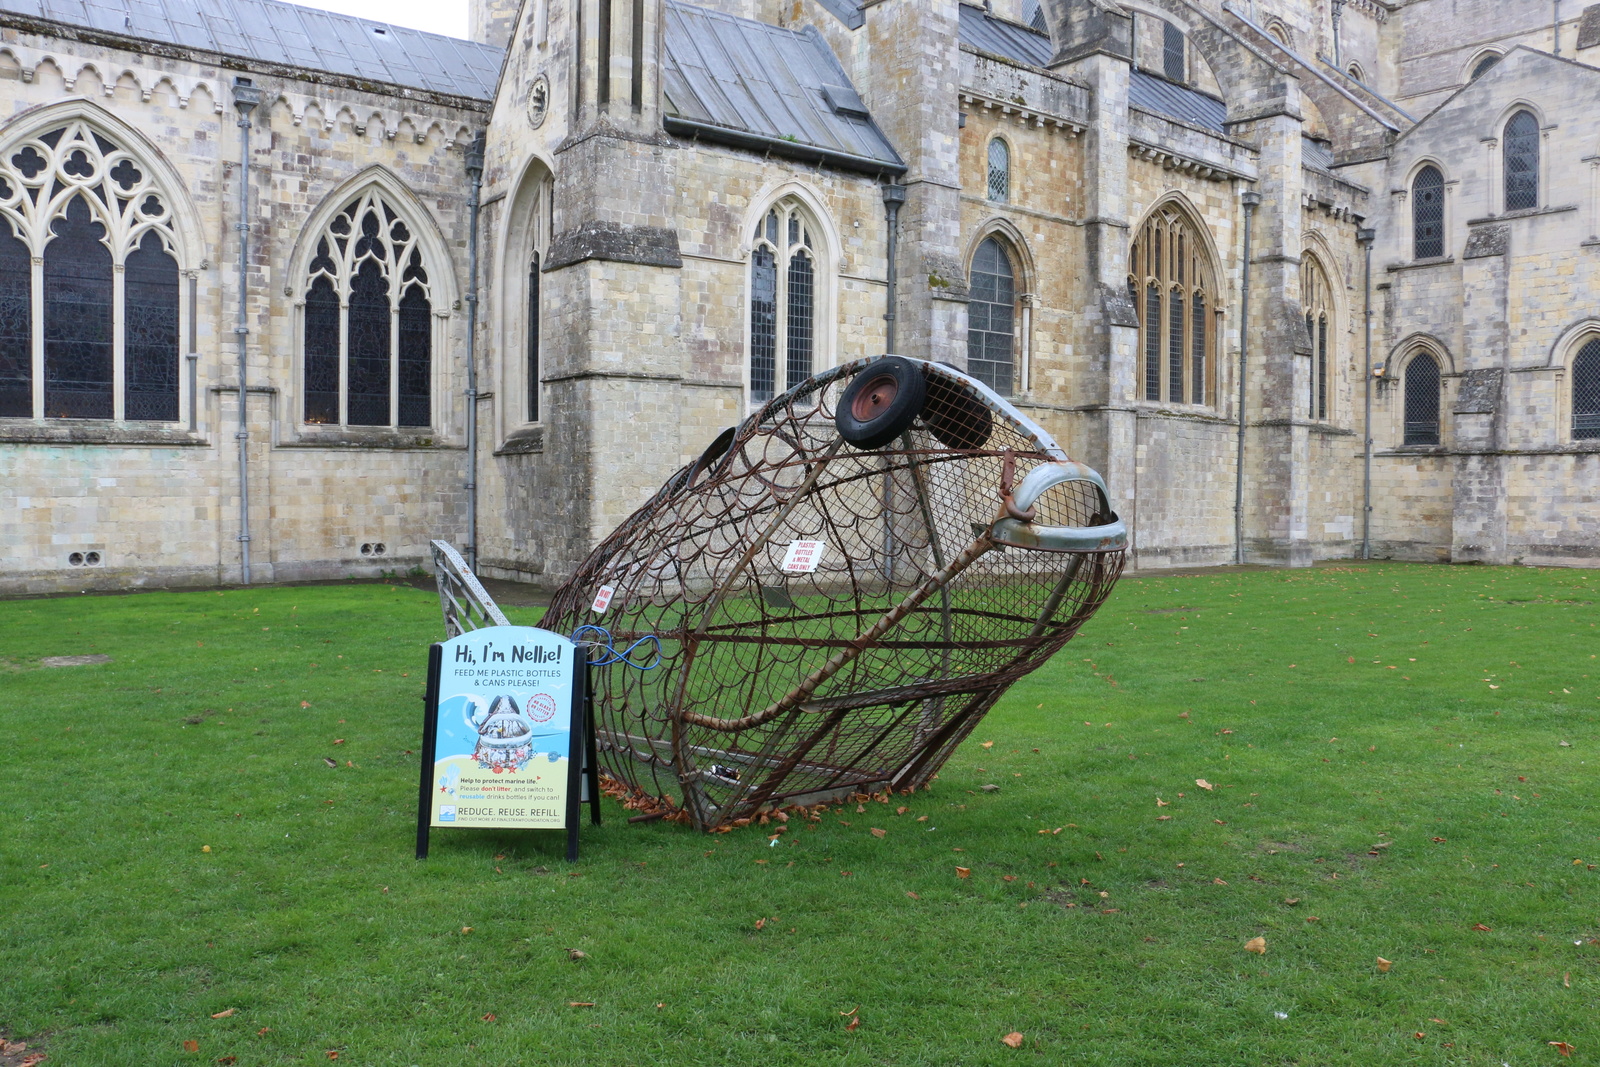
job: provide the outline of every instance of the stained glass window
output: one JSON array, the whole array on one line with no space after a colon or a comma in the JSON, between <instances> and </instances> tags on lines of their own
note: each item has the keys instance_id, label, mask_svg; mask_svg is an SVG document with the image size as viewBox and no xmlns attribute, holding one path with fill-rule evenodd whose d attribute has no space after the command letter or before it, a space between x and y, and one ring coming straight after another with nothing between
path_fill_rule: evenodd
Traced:
<instances>
[{"instance_id":1,"label":"stained glass window","mask_svg":"<svg viewBox=\"0 0 1600 1067\"><path fill-rule=\"evenodd\" d=\"M127 255L124 283L125 419L177 422L179 399L179 273L177 263L165 248L159 234L148 230L138 249Z\"/></svg>"},{"instance_id":2,"label":"stained glass window","mask_svg":"<svg viewBox=\"0 0 1600 1067\"><path fill-rule=\"evenodd\" d=\"M1441 171L1430 164L1419 172L1413 184L1412 195L1414 256L1419 259L1444 256L1443 211L1444 182Z\"/></svg>"},{"instance_id":3,"label":"stained glass window","mask_svg":"<svg viewBox=\"0 0 1600 1067\"><path fill-rule=\"evenodd\" d=\"M77 119L27 138L0 154L0 416L177 422L181 389L179 270L167 197L144 167L114 142ZM42 366L43 407L35 409L35 368ZM119 265L124 273L120 296L113 282ZM35 299L42 308L42 322L34 323ZM34 258L42 261L35 293ZM124 391L115 395L119 369Z\"/></svg>"},{"instance_id":4,"label":"stained glass window","mask_svg":"<svg viewBox=\"0 0 1600 1067\"><path fill-rule=\"evenodd\" d=\"M1430 354L1423 352L1413 357L1405 368L1404 385L1404 445L1438 445L1440 441L1440 372L1438 363Z\"/></svg>"},{"instance_id":5,"label":"stained glass window","mask_svg":"<svg viewBox=\"0 0 1600 1067\"><path fill-rule=\"evenodd\" d=\"M987 151L987 197L992 201L1003 203L1009 200L1010 183L1009 178L1009 148L1003 139L997 137L990 140Z\"/></svg>"},{"instance_id":6,"label":"stained glass window","mask_svg":"<svg viewBox=\"0 0 1600 1067\"><path fill-rule=\"evenodd\" d=\"M1014 387L1015 368L1014 349L1014 324L1016 301L1015 276L1010 257L998 239L991 237L981 242L975 254L971 271L969 295L968 373L1003 396L1010 395Z\"/></svg>"},{"instance_id":7,"label":"stained glass window","mask_svg":"<svg viewBox=\"0 0 1600 1067\"><path fill-rule=\"evenodd\" d=\"M1214 331L1208 328L1206 291L1212 271L1200 233L1185 213L1173 206L1157 210L1140 229L1130 252L1129 290L1145 294L1139 308L1144 400L1204 404L1209 394Z\"/></svg>"},{"instance_id":8,"label":"stained glass window","mask_svg":"<svg viewBox=\"0 0 1600 1067\"><path fill-rule=\"evenodd\" d=\"M1520 110L1508 121L1504 129L1505 210L1510 211L1536 208L1538 204L1540 133L1537 119L1530 111Z\"/></svg>"},{"instance_id":9,"label":"stained glass window","mask_svg":"<svg viewBox=\"0 0 1600 1067\"><path fill-rule=\"evenodd\" d=\"M46 245L43 264L45 371L45 407L47 417L106 419L114 418L114 351L112 255L103 242L106 227L95 218L84 197L73 197L62 216L52 224L53 239Z\"/></svg>"},{"instance_id":10,"label":"stained glass window","mask_svg":"<svg viewBox=\"0 0 1600 1067\"><path fill-rule=\"evenodd\" d=\"M27 246L10 232L10 226L0 220L0 304L0 417L29 417L33 416L31 262Z\"/></svg>"},{"instance_id":11,"label":"stained glass window","mask_svg":"<svg viewBox=\"0 0 1600 1067\"><path fill-rule=\"evenodd\" d=\"M1582 348L1572 364L1572 376L1573 438L1580 440L1600 439L1600 340L1589 340Z\"/></svg>"},{"instance_id":12,"label":"stained glass window","mask_svg":"<svg viewBox=\"0 0 1600 1067\"><path fill-rule=\"evenodd\" d=\"M306 422L414 429L432 425L433 345L435 326L430 281L415 234L400 213L374 188L346 204L318 238L308 272L303 317L304 418Z\"/></svg>"},{"instance_id":13,"label":"stained glass window","mask_svg":"<svg viewBox=\"0 0 1600 1067\"><path fill-rule=\"evenodd\" d=\"M796 201L788 198L773 207L755 228L751 260L749 353L750 400L763 403L797 385L816 372L819 334L819 263L813 238L814 224Z\"/></svg>"}]
</instances>

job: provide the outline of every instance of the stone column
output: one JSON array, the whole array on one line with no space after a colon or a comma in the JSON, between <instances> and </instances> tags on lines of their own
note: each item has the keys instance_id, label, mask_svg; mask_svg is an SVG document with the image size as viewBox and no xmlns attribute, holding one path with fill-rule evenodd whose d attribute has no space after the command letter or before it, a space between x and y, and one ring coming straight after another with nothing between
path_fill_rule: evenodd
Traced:
<instances>
[{"instance_id":1,"label":"stone column","mask_svg":"<svg viewBox=\"0 0 1600 1067\"><path fill-rule=\"evenodd\" d=\"M1462 309L1463 343L1456 368L1443 367L1445 386L1455 385L1453 400L1448 389L1441 395L1441 412L1452 415L1441 427L1441 441L1454 453L1452 465L1453 498L1451 559L1456 562L1507 563L1505 459L1496 453L1504 446L1504 431L1500 409L1506 367L1509 363L1509 227L1503 224L1471 228L1463 254L1462 291L1473 295Z\"/></svg>"},{"instance_id":2,"label":"stone column","mask_svg":"<svg viewBox=\"0 0 1600 1067\"><path fill-rule=\"evenodd\" d=\"M884 0L867 11L867 29L872 58L860 86L878 124L907 163L907 201L900 211L897 265L899 284L896 341L901 354L965 367L968 289L960 225L958 0Z\"/></svg>"},{"instance_id":3,"label":"stone column","mask_svg":"<svg viewBox=\"0 0 1600 1067\"><path fill-rule=\"evenodd\" d=\"M1299 268L1302 249L1302 125L1292 88L1265 114L1239 123L1234 134L1260 146L1258 191L1264 197L1254 219L1251 277L1252 304L1247 347L1245 536L1247 561L1309 566L1313 561L1308 531L1310 481L1308 413L1305 402L1310 386L1310 346L1304 323L1299 288Z\"/></svg>"},{"instance_id":4,"label":"stone column","mask_svg":"<svg viewBox=\"0 0 1600 1067\"><path fill-rule=\"evenodd\" d=\"M1089 82L1095 107L1084 136L1084 203L1079 210L1084 221L1088 285L1079 295L1081 316L1093 329L1094 374L1081 384L1082 402L1099 406L1088 434L1089 450L1082 458L1101 472L1110 491L1112 508L1128 523L1137 560L1137 417L1134 405L1138 397L1138 317L1127 293L1128 254L1131 237L1127 202L1128 168L1127 114L1130 67L1126 54L1118 54L1116 36L1109 43L1102 41L1078 57L1056 65L1057 71Z\"/></svg>"},{"instance_id":5,"label":"stone column","mask_svg":"<svg viewBox=\"0 0 1600 1067\"><path fill-rule=\"evenodd\" d=\"M684 354L680 342L681 259L673 205L677 190L672 157L677 149L661 130L658 83L662 1L648 0L642 5L583 0L576 4L572 132L556 150L553 235L544 262L543 294L557 327L546 333L546 456L563 467L558 500L551 501L548 573L568 573L593 545L643 502L681 461L678 421Z\"/></svg>"}]
</instances>

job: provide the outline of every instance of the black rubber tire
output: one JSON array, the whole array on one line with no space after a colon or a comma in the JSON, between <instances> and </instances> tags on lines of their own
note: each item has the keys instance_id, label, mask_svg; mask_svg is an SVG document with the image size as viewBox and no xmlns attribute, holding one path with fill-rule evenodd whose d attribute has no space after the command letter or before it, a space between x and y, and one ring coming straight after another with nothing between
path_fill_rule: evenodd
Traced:
<instances>
[{"instance_id":1,"label":"black rubber tire","mask_svg":"<svg viewBox=\"0 0 1600 1067\"><path fill-rule=\"evenodd\" d=\"M840 396L835 415L836 428L845 441L859 449L876 450L894 441L907 431L922 409L926 388L925 379L918 365L902 357L885 356L869 364L852 379Z\"/></svg>"}]
</instances>

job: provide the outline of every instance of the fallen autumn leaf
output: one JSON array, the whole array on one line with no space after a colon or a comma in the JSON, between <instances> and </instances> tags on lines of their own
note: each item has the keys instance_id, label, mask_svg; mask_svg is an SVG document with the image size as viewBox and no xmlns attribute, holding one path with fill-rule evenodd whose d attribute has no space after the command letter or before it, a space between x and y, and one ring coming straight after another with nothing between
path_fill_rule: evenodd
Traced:
<instances>
[{"instance_id":1,"label":"fallen autumn leaf","mask_svg":"<svg viewBox=\"0 0 1600 1067\"><path fill-rule=\"evenodd\" d=\"M1024 1035L1019 1032L1014 1031L1005 1035L1000 1039L1004 1044L1013 1049L1020 1048L1024 1041Z\"/></svg>"},{"instance_id":2,"label":"fallen autumn leaf","mask_svg":"<svg viewBox=\"0 0 1600 1067\"><path fill-rule=\"evenodd\" d=\"M1266 939L1260 935L1247 941L1244 947L1248 951L1255 953L1264 955L1266 952Z\"/></svg>"},{"instance_id":3,"label":"fallen autumn leaf","mask_svg":"<svg viewBox=\"0 0 1600 1067\"><path fill-rule=\"evenodd\" d=\"M1388 973L1392 966L1392 961L1380 956L1376 958L1376 964L1377 970L1381 973Z\"/></svg>"}]
</instances>

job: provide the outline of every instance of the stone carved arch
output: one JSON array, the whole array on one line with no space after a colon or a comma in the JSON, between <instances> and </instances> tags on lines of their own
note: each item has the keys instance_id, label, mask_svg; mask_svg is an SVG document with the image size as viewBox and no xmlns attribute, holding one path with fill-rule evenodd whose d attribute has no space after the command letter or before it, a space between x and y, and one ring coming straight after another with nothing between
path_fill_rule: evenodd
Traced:
<instances>
[{"instance_id":1,"label":"stone carved arch","mask_svg":"<svg viewBox=\"0 0 1600 1067\"><path fill-rule=\"evenodd\" d=\"M553 228L552 200L554 188L552 160L536 152L525 160L511 184L500 229L494 291L494 347L499 359L498 389L505 397L496 407L502 440L514 427L547 421L538 380L548 371L542 358L541 324L545 317L541 300L543 267Z\"/></svg>"}]
</instances>

